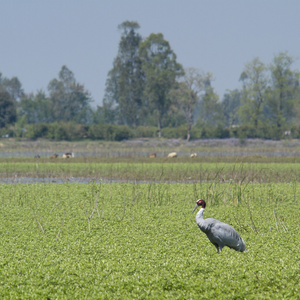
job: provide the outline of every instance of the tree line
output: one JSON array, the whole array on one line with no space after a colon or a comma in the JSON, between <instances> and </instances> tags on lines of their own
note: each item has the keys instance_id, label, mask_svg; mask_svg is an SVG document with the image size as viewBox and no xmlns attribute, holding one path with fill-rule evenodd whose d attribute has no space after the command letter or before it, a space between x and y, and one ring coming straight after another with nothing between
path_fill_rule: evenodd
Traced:
<instances>
[{"instance_id":1,"label":"tree line","mask_svg":"<svg viewBox=\"0 0 300 300\"><path fill-rule=\"evenodd\" d=\"M84 138L118 140L135 137L171 137L191 139L196 138L226 138L232 136L242 138L265 138L278 139L288 136L300 139L300 98L299 71L293 69L294 59L284 51L275 56L268 66L257 57L245 65L240 76L241 88L227 91L221 101L213 87L213 74L193 68L184 68L179 62L169 43L161 33L151 34L144 39L138 32L140 25L136 22L126 21L118 26L121 34L118 51L107 77L103 104L95 109L91 107L92 97L82 84L77 82L73 73L67 66L62 66L57 78L50 81L46 92L41 90L34 94L26 94L18 77L6 78L0 72L0 136L59 139L80 139Z\"/></svg>"}]
</instances>

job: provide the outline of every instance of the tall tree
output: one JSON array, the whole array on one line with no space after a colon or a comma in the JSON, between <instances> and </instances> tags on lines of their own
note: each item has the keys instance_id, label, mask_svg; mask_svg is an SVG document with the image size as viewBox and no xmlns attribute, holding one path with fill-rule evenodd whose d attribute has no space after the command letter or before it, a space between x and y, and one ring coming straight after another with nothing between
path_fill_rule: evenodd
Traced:
<instances>
[{"instance_id":1,"label":"tall tree","mask_svg":"<svg viewBox=\"0 0 300 300\"><path fill-rule=\"evenodd\" d=\"M270 113L270 117L273 122L279 130L285 122L290 122L295 115L295 108L299 87L299 79L300 73L291 69L292 65L294 61L286 52L283 52L278 55L274 57L273 61L270 66L272 85L270 95L267 102Z\"/></svg>"},{"instance_id":2,"label":"tall tree","mask_svg":"<svg viewBox=\"0 0 300 300\"><path fill-rule=\"evenodd\" d=\"M103 102L108 114L109 109L119 115L118 116L119 123L135 127L143 122L142 98L143 86L144 81L141 66L141 62L138 51L142 37L136 32L140 27L137 22L126 21L121 24L118 27L121 32L121 39L119 46L118 54L113 63L113 69L109 72L106 84L106 90Z\"/></svg>"},{"instance_id":3,"label":"tall tree","mask_svg":"<svg viewBox=\"0 0 300 300\"><path fill-rule=\"evenodd\" d=\"M17 101L21 99L24 94L23 88L21 83L17 77L12 77L11 79L5 78L2 79L1 83L2 85L10 95L14 101Z\"/></svg>"},{"instance_id":4,"label":"tall tree","mask_svg":"<svg viewBox=\"0 0 300 300\"><path fill-rule=\"evenodd\" d=\"M146 83L145 81L144 96L144 102L148 107L150 111L155 111L157 114L157 120L159 133L159 137L161 137L161 131L163 124L163 119L167 112L171 104L171 99L169 95L170 90L175 86L177 78L183 75L183 68L176 60L176 55L172 50L168 42L164 38L160 32L159 34L152 34L144 41L140 45L140 55L142 62L142 69L145 75Z\"/></svg>"},{"instance_id":5,"label":"tall tree","mask_svg":"<svg viewBox=\"0 0 300 300\"><path fill-rule=\"evenodd\" d=\"M6 125L14 123L16 120L16 108L15 103L11 95L1 86L0 87L0 128L5 127Z\"/></svg>"},{"instance_id":6,"label":"tall tree","mask_svg":"<svg viewBox=\"0 0 300 300\"><path fill-rule=\"evenodd\" d=\"M10 79L2 76L2 74L0 71L0 127L5 127L6 125L15 123L17 118L17 102L24 94L21 83L17 77L13 77Z\"/></svg>"},{"instance_id":7,"label":"tall tree","mask_svg":"<svg viewBox=\"0 0 300 300\"><path fill-rule=\"evenodd\" d=\"M193 68L187 68L182 79L176 89L171 90L171 97L175 100L179 110L183 112L188 127L187 130L187 141L190 141L191 130L194 120L196 104L198 103L201 95L205 90L205 86L210 79L211 74L205 74L197 69Z\"/></svg>"},{"instance_id":8,"label":"tall tree","mask_svg":"<svg viewBox=\"0 0 300 300\"><path fill-rule=\"evenodd\" d=\"M103 100L103 104L102 108L98 108L97 111L100 112L101 110L102 119L103 119L105 123L109 123L111 124L118 123L119 119L119 114L118 99L117 94L118 96L118 83L117 72L114 67L113 69L109 71L107 80L106 81L106 85L105 92Z\"/></svg>"},{"instance_id":9,"label":"tall tree","mask_svg":"<svg viewBox=\"0 0 300 300\"><path fill-rule=\"evenodd\" d=\"M266 99L266 93L268 86L268 79L266 75L266 71L267 69L264 63L260 61L258 57L256 57L250 63L246 64L245 68L241 75L240 79L243 83L242 98L242 104L240 108L239 114L241 118L244 123L249 123L253 125L255 129L257 129L259 120L261 119L263 108L264 103Z\"/></svg>"},{"instance_id":10,"label":"tall tree","mask_svg":"<svg viewBox=\"0 0 300 300\"><path fill-rule=\"evenodd\" d=\"M23 96L22 98L18 104L18 115L21 117L25 117L27 122L27 123L31 124L38 123L48 123L53 122L53 120L50 115L49 112L51 112L51 103L48 97L47 98L44 92L40 90L36 95L31 94Z\"/></svg>"},{"instance_id":11,"label":"tall tree","mask_svg":"<svg viewBox=\"0 0 300 300\"><path fill-rule=\"evenodd\" d=\"M299 128L300 129L300 85L299 86L297 89L297 91L295 97L296 98L294 112L293 124L296 126L298 126ZM300 130L299 129L299 131L300 134Z\"/></svg>"},{"instance_id":12,"label":"tall tree","mask_svg":"<svg viewBox=\"0 0 300 300\"><path fill-rule=\"evenodd\" d=\"M84 124L91 121L91 113L90 102L92 101L89 92L85 90L84 86L76 82L73 72L69 70L66 66L62 66L62 67L59 73L59 79L55 79L51 80L48 86L50 97L51 108L50 115L53 121L66 121L64 122L73 121Z\"/></svg>"},{"instance_id":13,"label":"tall tree","mask_svg":"<svg viewBox=\"0 0 300 300\"><path fill-rule=\"evenodd\" d=\"M238 111L240 107L241 101L241 92L238 90L230 90L224 94L223 100L221 104L222 108L223 115L224 121L224 125L228 127L236 125L240 124L239 123Z\"/></svg>"},{"instance_id":14,"label":"tall tree","mask_svg":"<svg viewBox=\"0 0 300 300\"><path fill-rule=\"evenodd\" d=\"M214 89L211 85L211 81L210 76L205 83L205 93L201 96L199 106L199 118L198 123L209 127L214 128L221 125L223 120L222 117L221 104L219 101L219 96L215 93Z\"/></svg>"}]
</instances>

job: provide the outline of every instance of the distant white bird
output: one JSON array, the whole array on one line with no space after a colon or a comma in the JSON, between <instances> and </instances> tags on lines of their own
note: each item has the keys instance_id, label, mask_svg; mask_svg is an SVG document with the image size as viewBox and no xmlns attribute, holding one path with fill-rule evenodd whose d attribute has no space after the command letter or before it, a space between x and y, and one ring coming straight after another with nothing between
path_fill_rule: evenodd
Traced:
<instances>
[{"instance_id":1,"label":"distant white bird","mask_svg":"<svg viewBox=\"0 0 300 300\"><path fill-rule=\"evenodd\" d=\"M62 158L69 158L74 157L74 153L64 153L62 156Z\"/></svg>"},{"instance_id":2,"label":"distant white bird","mask_svg":"<svg viewBox=\"0 0 300 300\"><path fill-rule=\"evenodd\" d=\"M217 248L219 254L219 248L221 252L224 246L228 246L228 247L241 252L246 251L246 247L244 241L233 227L216 219L211 218L203 219L203 213L206 206L206 202L202 199L198 199L195 207L192 213L195 211L198 206L202 206L196 216L196 222L200 229L202 231L206 234L211 243Z\"/></svg>"},{"instance_id":3,"label":"distant white bird","mask_svg":"<svg viewBox=\"0 0 300 300\"><path fill-rule=\"evenodd\" d=\"M177 157L177 153L176 152L173 152L169 153L167 157L170 158L176 158Z\"/></svg>"}]
</instances>

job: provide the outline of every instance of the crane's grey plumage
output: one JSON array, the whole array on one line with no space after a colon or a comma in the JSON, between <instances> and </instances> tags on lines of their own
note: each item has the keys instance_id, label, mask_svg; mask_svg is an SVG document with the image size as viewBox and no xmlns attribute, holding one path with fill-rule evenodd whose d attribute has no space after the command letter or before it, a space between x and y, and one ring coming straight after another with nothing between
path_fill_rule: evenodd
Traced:
<instances>
[{"instance_id":1,"label":"crane's grey plumage","mask_svg":"<svg viewBox=\"0 0 300 300\"><path fill-rule=\"evenodd\" d=\"M205 209L206 205L205 201L203 199L199 199L193 211L194 212L197 207L202 206L196 216L196 222L200 229L202 231L206 234L208 238L211 242L217 249L219 254L219 248L221 252L224 246L228 246L228 247L241 252L246 251L246 247L244 241L233 227L216 219L211 218L203 219L203 213Z\"/></svg>"}]
</instances>

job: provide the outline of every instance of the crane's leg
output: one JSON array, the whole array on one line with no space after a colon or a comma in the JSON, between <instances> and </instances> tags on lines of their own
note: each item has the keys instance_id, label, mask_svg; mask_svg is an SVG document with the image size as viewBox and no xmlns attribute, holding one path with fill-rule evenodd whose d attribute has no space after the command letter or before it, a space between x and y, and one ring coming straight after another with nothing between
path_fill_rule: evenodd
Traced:
<instances>
[{"instance_id":1,"label":"crane's leg","mask_svg":"<svg viewBox=\"0 0 300 300\"><path fill-rule=\"evenodd\" d=\"M217 250L218 255L220 252L219 253L219 248L218 244L214 244Z\"/></svg>"}]
</instances>

